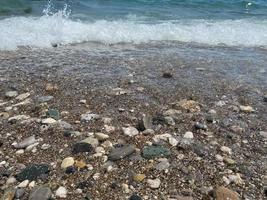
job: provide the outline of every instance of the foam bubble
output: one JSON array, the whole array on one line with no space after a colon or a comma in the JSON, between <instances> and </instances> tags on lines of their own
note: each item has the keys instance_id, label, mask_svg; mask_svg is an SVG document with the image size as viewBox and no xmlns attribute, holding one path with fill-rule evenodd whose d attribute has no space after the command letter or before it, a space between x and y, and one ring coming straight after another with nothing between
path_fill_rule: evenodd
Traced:
<instances>
[{"instance_id":1,"label":"foam bubble","mask_svg":"<svg viewBox=\"0 0 267 200\"><path fill-rule=\"evenodd\" d=\"M144 43L152 41L170 41L191 42L212 45L224 44L230 46L267 46L267 20L248 19L236 20L225 20L215 21L201 20L161 22L150 24L143 23L139 21L127 20L120 20L112 21L100 20L93 22L84 22L71 20L67 17L65 12L61 11L51 15L46 15L39 17L13 17L0 20L0 50L10 50L15 49L19 46L42 47L51 47L51 43L66 44L77 43L89 41L93 41L112 44L121 42L134 43Z\"/></svg>"}]
</instances>

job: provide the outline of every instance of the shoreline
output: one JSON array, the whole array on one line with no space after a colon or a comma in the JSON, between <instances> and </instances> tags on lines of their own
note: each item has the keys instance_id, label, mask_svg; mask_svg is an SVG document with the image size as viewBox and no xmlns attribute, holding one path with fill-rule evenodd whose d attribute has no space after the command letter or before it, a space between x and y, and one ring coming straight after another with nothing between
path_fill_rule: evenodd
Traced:
<instances>
[{"instance_id":1,"label":"shoreline","mask_svg":"<svg viewBox=\"0 0 267 200\"><path fill-rule=\"evenodd\" d=\"M68 191L65 199L81 199L88 195L93 199L128 199L135 194L144 199L211 199L216 196L220 200L221 191L235 199L263 199L263 181L266 171L266 154L267 108L266 96L267 92L265 52L254 52L246 50L245 57L242 50L189 48L181 46L167 47L147 46L121 47L117 45L108 50L104 48L92 49L86 45L43 50L21 50L13 52L0 52L0 127L0 196L6 192L8 187L14 188L24 181L10 183L7 188L7 182L24 170L24 167L34 164L44 164L49 166L49 173L42 174L36 178L35 185L40 186L48 185L55 199L60 199L58 187L62 186ZM170 152L148 160L144 155L145 147L151 147L151 143L157 148L161 147ZM20 142L34 134L36 140L33 147L14 148L14 142ZM124 151L126 156L119 160L115 160L112 146L119 150L116 155ZM66 168L62 169L62 161L69 157L73 158L74 162ZM28 199L32 190L27 183L22 199ZM85 149L78 144L86 142L87 152L74 153L78 149ZM7 97L6 91L17 91L18 95ZM227 60L226 52L232 55L232 60ZM255 59L247 59L249 55L256 55ZM28 97L16 99L21 94ZM146 127L140 129L140 122ZM14 118L23 115L24 119ZM127 132L125 127L132 127ZM47 101L48 96L54 97Z\"/></svg>"}]
</instances>

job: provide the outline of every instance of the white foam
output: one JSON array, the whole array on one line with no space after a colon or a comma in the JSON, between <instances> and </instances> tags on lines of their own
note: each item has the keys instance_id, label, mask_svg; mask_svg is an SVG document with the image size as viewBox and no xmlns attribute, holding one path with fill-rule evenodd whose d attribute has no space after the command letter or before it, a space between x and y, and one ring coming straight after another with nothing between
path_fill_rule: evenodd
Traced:
<instances>
[{"instance_id":1,"label":"white foam","mask_svg":"<svg viewBox=\"0 0 267 200\"><path fill-rule=\"evenodd\" d=\"M94 41L106 43L111 43L128 42L139 43L153 41L169 41L192 42L201 43L211 45L217 45L222 43L231 46L267 46L267 21L252 19L235 20L213 21L202 20L180 21L164 22L152 24L148 24L130 20L124 20L110 21L102 20L94 22L84 22L74 21L64 16L63 12L59 12L53 15L38 17L13 17L0 20L0 50L10 50L15 49L19 46L44 47L50 47L52 43L68 44L73 43L77 43L89 41Z\"/></svg>"}]
</instances>

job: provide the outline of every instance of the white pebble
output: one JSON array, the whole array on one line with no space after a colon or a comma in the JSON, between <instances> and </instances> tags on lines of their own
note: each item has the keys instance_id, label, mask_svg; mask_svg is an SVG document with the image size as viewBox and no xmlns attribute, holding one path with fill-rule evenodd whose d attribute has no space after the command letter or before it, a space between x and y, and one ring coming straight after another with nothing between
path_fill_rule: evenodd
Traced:
<instances>
[{"instance_id":1,"label":"white pebble","mask_svg":"<svg viewBox=\"0 0 267 200\"><path fill-rule=\"evenodd\" d=\"M56 190L56 191L55 195L60 198L66 198L67 196L67 189L65 187L61 186Z\"/></svg>"},{"instance_id":2,"label":"white pebble","mask_svg":"<svg viewBox=\"0 0 267 200\"><path fill-rule=\"evenodd\" d=\"M192 132L186 132L183 137L187 139L193 139L194 137Z\"/></svg>"}]
</instances>

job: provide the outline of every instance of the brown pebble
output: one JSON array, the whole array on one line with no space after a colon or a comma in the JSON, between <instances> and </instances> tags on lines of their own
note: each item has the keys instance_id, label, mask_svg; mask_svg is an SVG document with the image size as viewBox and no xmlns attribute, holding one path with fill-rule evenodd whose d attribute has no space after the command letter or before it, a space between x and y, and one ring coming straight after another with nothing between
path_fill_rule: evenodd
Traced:
<instances>
[{"instance_id":1,"label":"brown pebble","mask_svg":"<svg viewBox=\"0 0 267 200\"><path fill-rule=\"evenodd\" d=\"M215 193L216 199L217 200L239 200L239 196L237 192L236 194L236 192L222 186L218 188L217 189Z\"/></svg>"}]
</instances>

